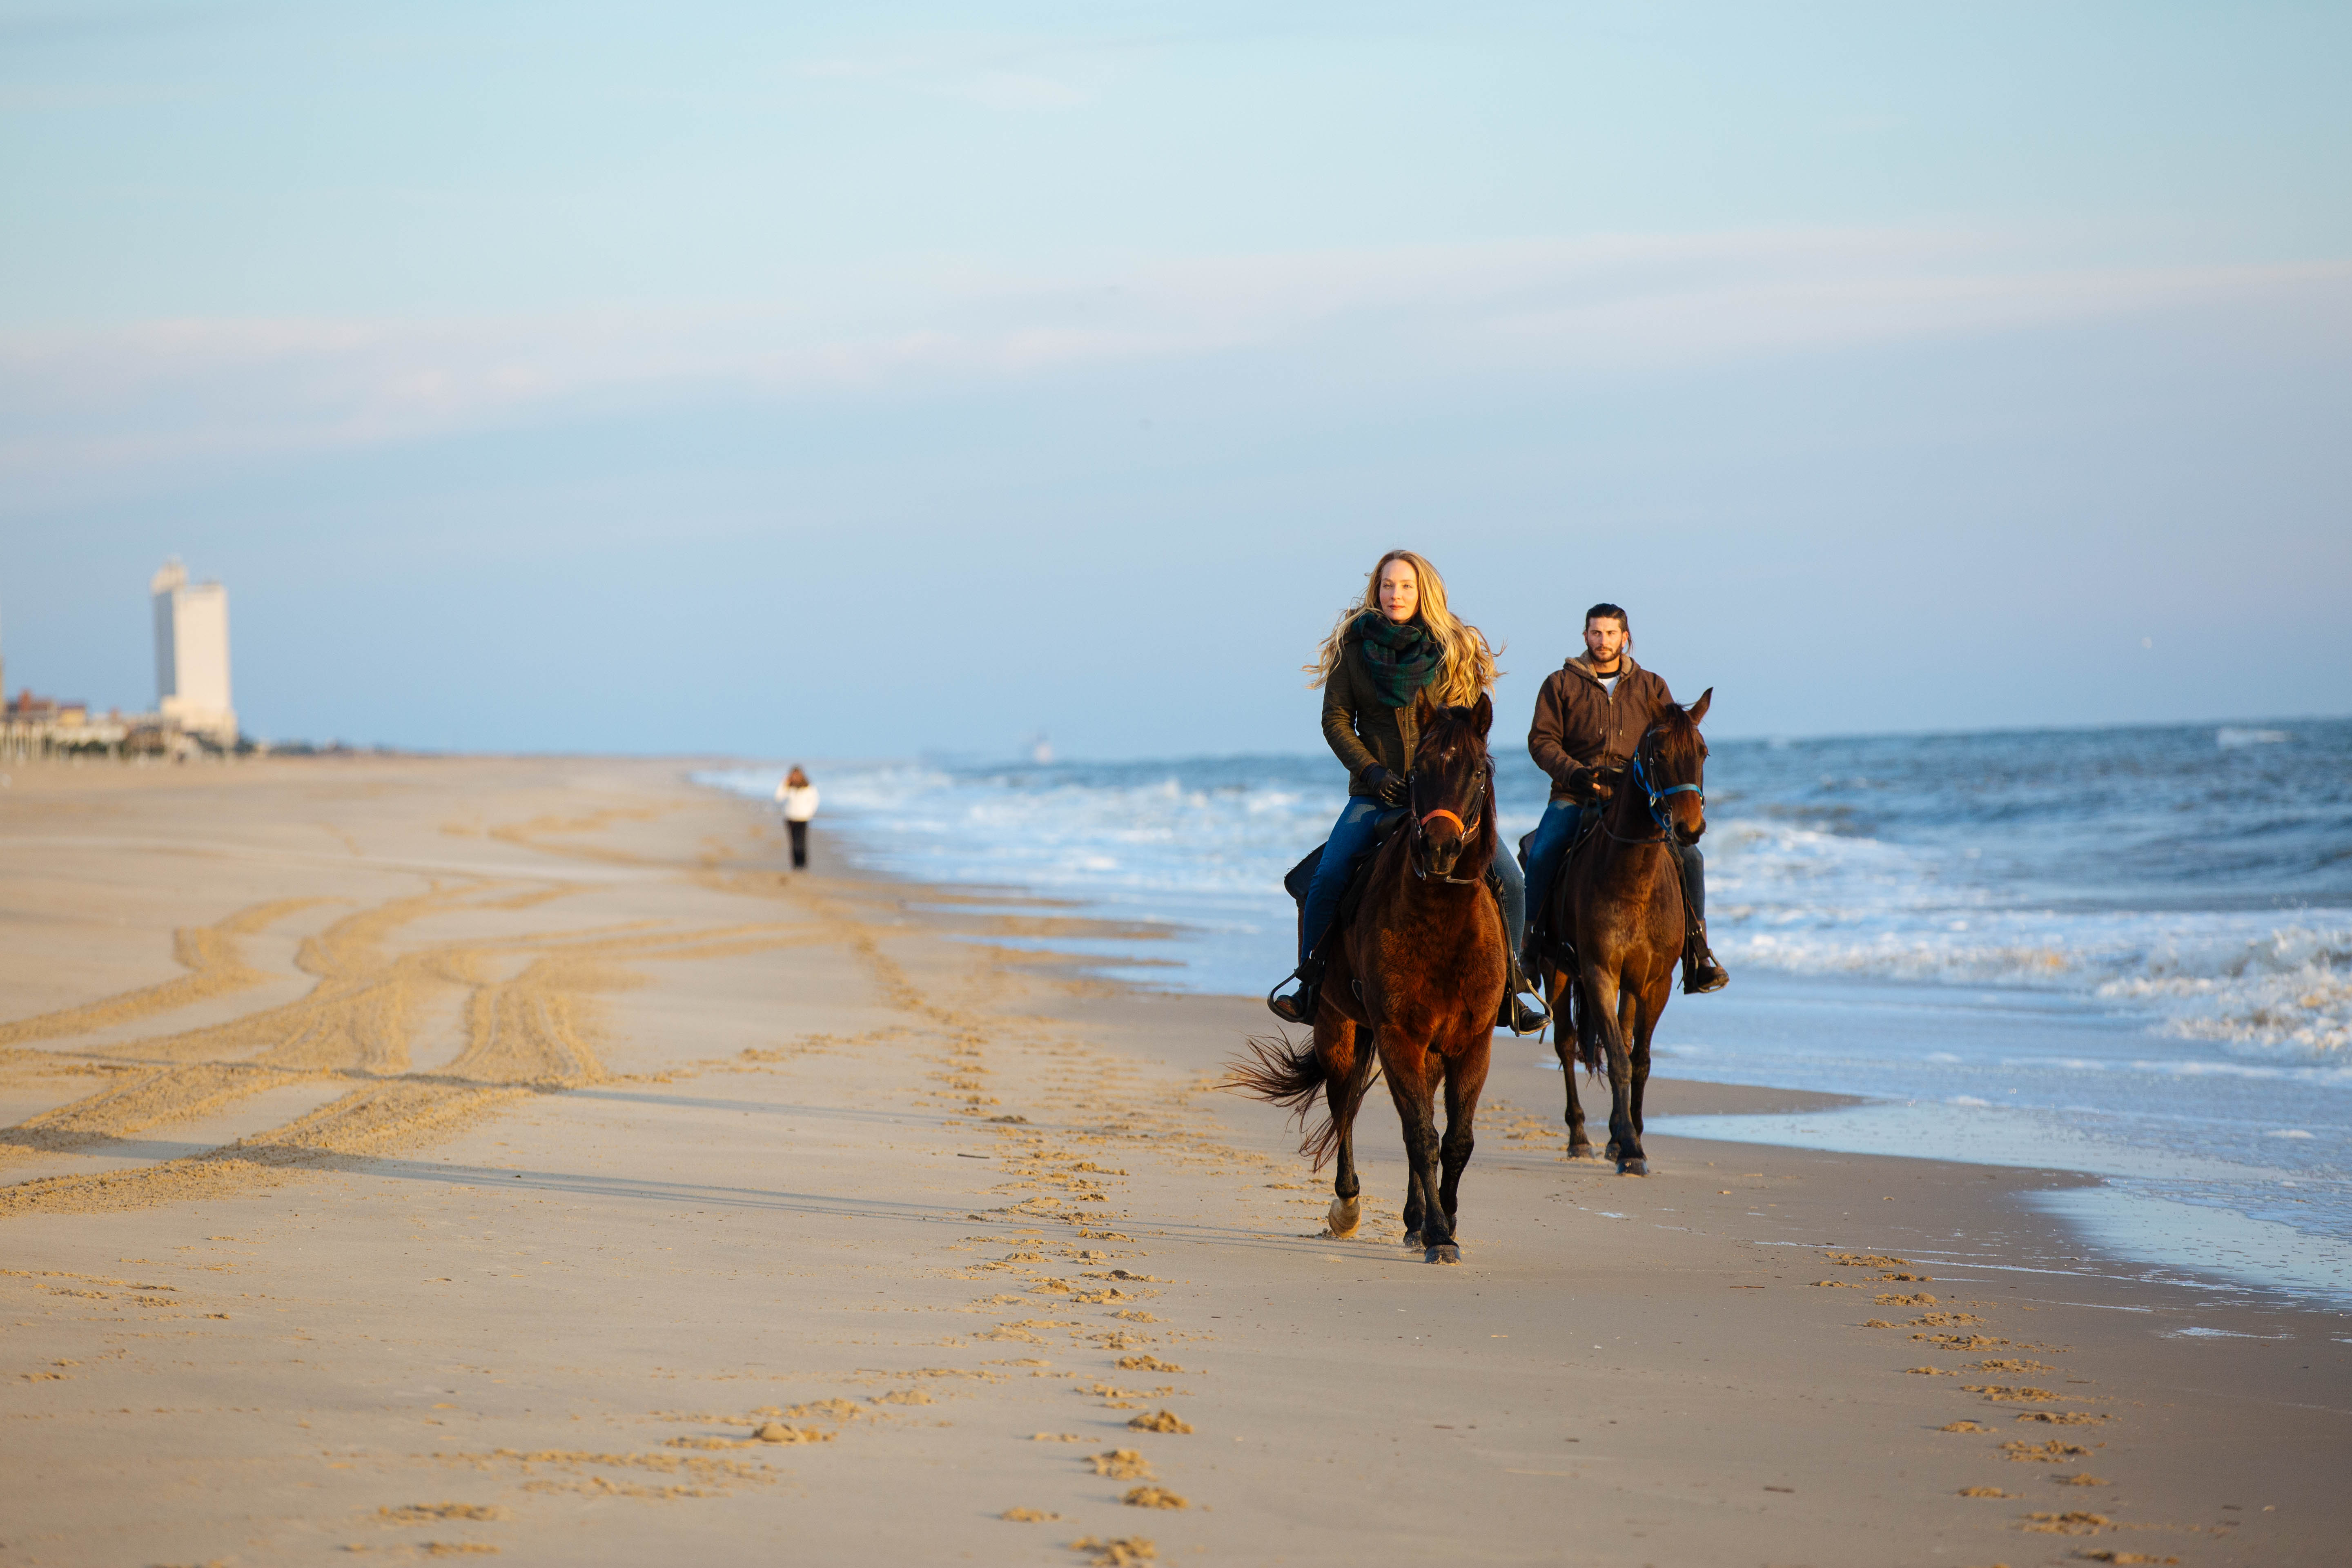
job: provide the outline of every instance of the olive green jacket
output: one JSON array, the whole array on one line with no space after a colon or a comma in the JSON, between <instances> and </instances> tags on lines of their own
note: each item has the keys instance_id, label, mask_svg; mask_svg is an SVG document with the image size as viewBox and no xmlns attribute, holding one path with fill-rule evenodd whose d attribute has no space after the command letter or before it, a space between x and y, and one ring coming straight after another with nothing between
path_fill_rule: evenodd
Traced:
<instances>
[{"instance_id":1,"label":"olive green jacket","mask_svg":"<svg viewBox=\"0 0 2352 1568\"><path fill-rule=\"evenodd\" d=\"M1402 709L1391 709L1379 702L1369 670L1365 669L1360 641L1350 637L1344 645L1339 660L1325 687L1320 722L1328 743L1350 773L1349 795L1365 796L1374 793L1364 775L1376 765L1402 777L1410 768L1417 745L1422 713L1420 701Z\"/></svg>"}]
</instances>

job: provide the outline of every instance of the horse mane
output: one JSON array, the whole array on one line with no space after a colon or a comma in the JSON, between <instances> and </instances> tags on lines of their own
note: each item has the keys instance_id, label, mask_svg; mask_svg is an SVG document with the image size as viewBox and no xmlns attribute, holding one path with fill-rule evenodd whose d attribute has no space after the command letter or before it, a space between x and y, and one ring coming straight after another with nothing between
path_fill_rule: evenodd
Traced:
<instances>
[{"instance_id":1,"label":"horse mane","mask_svg":"<svg viewBox=\"0 0 2352 1568\"><path fill-rule=\"evenodd\" d=\"M1434 709L1421 729L1421 746L1425 747L1433 742L1457 738L1485 746L1485 741L1475 729L1473 721L1474 710L1466 707L1451 706Z\"/></svg>"},{"instance_id":2,"label":"horse mane","mask_svg":"<svg viewBox=\"0 0 2352 1568\"><path fill-rule=\"evenodd\" d=\"M1651 721L1650 732L1657 735L1656 754L1660 762L1696 763L1704 755L1704 744L1697 723L1691 717L1688 706L1668 702Z\"/></svg>"}]
</instances>

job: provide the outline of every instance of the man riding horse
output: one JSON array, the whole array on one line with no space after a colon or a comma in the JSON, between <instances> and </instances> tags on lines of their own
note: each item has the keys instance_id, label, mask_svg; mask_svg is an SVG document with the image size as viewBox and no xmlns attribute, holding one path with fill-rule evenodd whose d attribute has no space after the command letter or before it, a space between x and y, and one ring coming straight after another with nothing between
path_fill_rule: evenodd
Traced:
<instances>
[{"instance_id":1,"label":"man riding horse","mask_svg":"<svg viewBox=\"0 0 2352 1568\"><path fill-rule=\"evenodd\" d=\"M1528 739L1529 753L1553 783L1547 808L1527 847L1526 881L1538 910L1544 910L1561 862L1599 815L1595 773L1620 767L1632 756L1657 715L1674 701L1664 680L1634 662L1626 611L1606 602L1587 610L1583 636L1586 651L1548 677L1540 690ZM1677 860L1686 918L1682 965L1684 991L1694 995L1722 989L1730 978L1709 951L1704 915L1704 859L1696 845L1668 842ZM1520 961L1528 973L1542 973L1545 966L1538 950L1545 932L1525 942Z\"/></svg>"},{"instance_id":2,"label":"man riding horse","mask_svg":"<svg viewBox=\"0 0 2352 1568\"><path fill-rule=\"evenodd\" d=\"M1411 777L1419 733L1427 715L1440 708L1471 706L1492 686L1497 672L1484 635L1449 612L1443 581L1431 563L1411 551L1391 551L1379 559L1360 601L1343 612L1308 671L1324 690L1321 721L1325 740L1349 773L1349 798L1321 853L1301 910L1296 988L1267 999L1270 1009L1287 1024L1312 1024L1327 954L1321 951L1356 869L1390 833L1412 816ZM1511 953L1525 943L1526 907L1521 871L1497 835L1490 878L1507 925ZM1541 1026L1549 1015L1519 994L1526 984L1517 972L1509 973L1499 1023L1524 1033Z\"/></svg>"}]
</instances>

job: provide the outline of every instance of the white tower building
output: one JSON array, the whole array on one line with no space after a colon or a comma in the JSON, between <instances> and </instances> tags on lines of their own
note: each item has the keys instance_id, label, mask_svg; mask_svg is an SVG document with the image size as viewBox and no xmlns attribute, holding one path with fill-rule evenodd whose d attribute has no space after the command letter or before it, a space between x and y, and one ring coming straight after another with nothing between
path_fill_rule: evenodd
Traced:
<instances>
[{"instance_id":1,"label":"white tower building","mask_svg":"<svg viewBox=\"0 0 2352 1568\"><path fill-rule=\"evenodd\" d=\"M225 746L235 745L239 731L231 697L227 605L225 586L216 582L190 584L184 567L173 557L151 580L154 613L158 707L164 718Z\"/></svg>"}]
</instances>

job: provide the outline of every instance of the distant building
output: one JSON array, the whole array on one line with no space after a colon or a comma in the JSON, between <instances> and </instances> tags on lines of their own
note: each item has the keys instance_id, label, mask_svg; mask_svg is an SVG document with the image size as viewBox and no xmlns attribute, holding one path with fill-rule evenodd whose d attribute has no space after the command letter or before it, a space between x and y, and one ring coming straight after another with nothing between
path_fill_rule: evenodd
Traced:
<instances>
[{"instance_id":1,"label":"distant building","mask_svg":"<svg viewBox=\"0 0 2352 1568\"><path fill-rule=\"evenodd\" d=\"M37 696L28 688L7 700L0 712L11 723L56 725L61 727L79 727L89 722L87 702Z\"/></svg>"},{"instance_id":2,"label":"distant building","mask_svg":"<svg viewBox=\"0 0 2352 1568\"><path fill-rule=\"evenodd\" d=\"M217 582L190 584L184 567L173 557L151 580L154 616L158 710L165 720L225 747L236 745L239 731L231 695L226 589Z\"/></svg>"}]
</instances>

